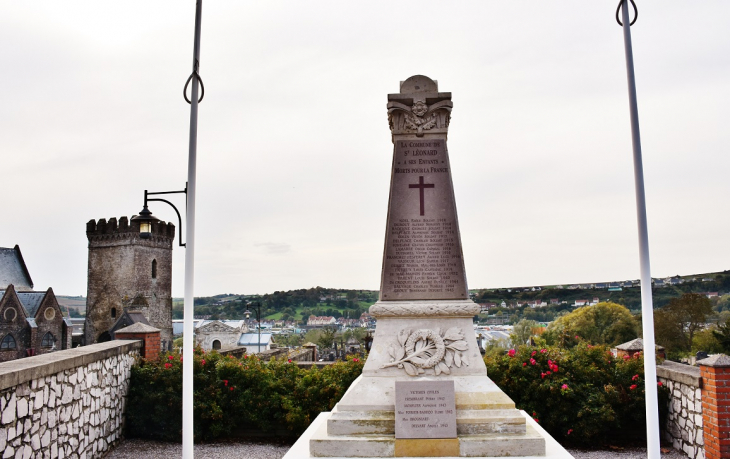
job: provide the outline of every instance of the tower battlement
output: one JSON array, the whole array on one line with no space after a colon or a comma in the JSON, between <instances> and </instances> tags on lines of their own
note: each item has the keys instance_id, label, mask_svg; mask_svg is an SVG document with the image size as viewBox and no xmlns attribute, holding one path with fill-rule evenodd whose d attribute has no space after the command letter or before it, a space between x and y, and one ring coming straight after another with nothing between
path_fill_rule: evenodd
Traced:
<instances>
[{"instance_id":1,"label":"tower battlement","mask_svg":"<svg viewBox=\"0 0 730 459\"><path fill-rule=\"evenodd\" d=\"M133 237L139 238L139 223L135 221L131 221L125 216L121 216L118 221L115 216L108 220L103 218L97 221L93 219L87 222L86 229L87 238L91 241L96 241L108 239L115 239ZM152 223L152 239L169 239L171 244L175 237L175 225L171 223L167 223L162 221Z\"/></svg>"}]
</instances>

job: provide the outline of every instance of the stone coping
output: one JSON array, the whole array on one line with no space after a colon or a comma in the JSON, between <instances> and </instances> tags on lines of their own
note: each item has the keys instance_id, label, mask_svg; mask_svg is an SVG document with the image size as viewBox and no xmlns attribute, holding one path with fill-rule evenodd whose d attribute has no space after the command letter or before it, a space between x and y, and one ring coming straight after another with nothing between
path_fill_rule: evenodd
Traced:
<instances>
[{"instance_id":1,"label":"stone coping","mask_svg":"<svg viewBox=\"0 0 730 459\"><path fill-rule=\"evenodd\" d=\"M664 362L656 367L658 377L668 379L698 388L702 387L699 367L679 363L666 360Z\"/></svg>"},{"instance_id":2,"label":"stone coping","mask_svg":"<svg viewBox=\"0 0 730 459\"><path fill-rule=\"evenodd\" d=\"M140 340L115 340L101 343L24 358L6 362L0 363L0 391L26 382L55 374L62 371L82 366L117 355L128 353L134 350L139 350L142 345Z\"/></svg>"}]
</instances>

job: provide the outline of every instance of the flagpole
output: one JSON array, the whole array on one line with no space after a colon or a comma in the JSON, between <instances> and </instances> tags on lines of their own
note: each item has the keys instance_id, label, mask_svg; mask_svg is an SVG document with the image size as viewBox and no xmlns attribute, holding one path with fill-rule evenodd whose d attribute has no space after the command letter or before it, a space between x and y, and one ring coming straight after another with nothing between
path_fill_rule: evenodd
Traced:
<instances>
[{"instance_id":1,"label":"flagpole","mask_svg":"<svg viewBox=\"0 0 730 459\"><path fill-rule=\"evenodd\" d=\"M640 259L643 339L644 348L645 404L647 428L647 458L652 459L660 459L660 449L655 343L653 313L652 286L651 280L644 179L636 91L633 57L628 6L628 0L620 0L619 7L622 14L622 21L618 21L623 29L629 100L633 155L636 202ZM638 14L634 0L630 0L635 12L634 23Z\"/></svg>"},{"instance_id":2,"label":"flagpole","mask_svg":"<svg viewBox=\"0 0 730 459\"><path fill-rule=\"evenodd\" d=\"M200 51L201 20L202 0L196 0L196 7L193 70L188 82L192 82L190 103L191 107L190 118L188 175L186 225L187 230L185 260L184 314L183 355L183 448L182 455L183 459L194 459L193 398L193 339L194 329L193 325L194 303L194 257L195 235L196 189L196 168L198 105L200 101L198 97L198 84L202 83L198 74ZM186 99L185 88L183 92Z\"/></svg>"}]
</instances>

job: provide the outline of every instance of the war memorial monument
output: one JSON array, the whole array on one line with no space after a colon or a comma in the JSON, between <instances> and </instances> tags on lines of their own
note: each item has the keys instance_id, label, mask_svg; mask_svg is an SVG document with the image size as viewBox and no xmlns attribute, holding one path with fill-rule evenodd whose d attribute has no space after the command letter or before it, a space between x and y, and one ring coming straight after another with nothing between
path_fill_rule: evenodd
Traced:
<instances>
[{"instance_id":1,"label":"war memorial monument","mask_svg":"<svg viewBox=\"0 0 730 459\"><path fill-rule=\"evenodd\" d=\"M469 299L447 145L447 136L452 108L451 94L438 91L437 81L417 74L400 83L400 93L388 95L388 117L394 148L380 294L380 300L369 309L377 322L372 348L362 373L331 412L321 414L286 455L285 459L308 457L529 457L571 458L569 454L528 416L515 408L515 403L489 379L476 340L472 320L481 308Z\"/></svg>"}]
</instances>

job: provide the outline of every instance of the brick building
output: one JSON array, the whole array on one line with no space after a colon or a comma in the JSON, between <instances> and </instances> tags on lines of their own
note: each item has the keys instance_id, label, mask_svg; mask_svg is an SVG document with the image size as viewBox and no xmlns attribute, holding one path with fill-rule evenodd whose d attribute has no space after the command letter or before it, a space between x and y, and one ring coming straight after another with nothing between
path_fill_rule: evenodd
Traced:
<instances>
[{"instance_id":1,"label":"brick building","mask_svg":"<svg viewBox=\"0 0 730 459\"><path fill-rule=\"evenodd\" d=\"M0 248L0 361L8 361L28 356L42 354L71 347L73 327L69 319L64 319L63 315L52 289L42 292L33 291L33 283L19 247L17 245L13 248Z\"/></svg>"}]
</instances>

